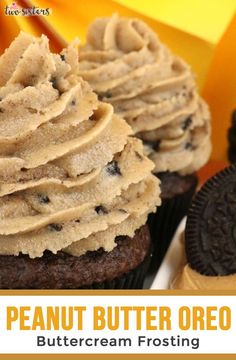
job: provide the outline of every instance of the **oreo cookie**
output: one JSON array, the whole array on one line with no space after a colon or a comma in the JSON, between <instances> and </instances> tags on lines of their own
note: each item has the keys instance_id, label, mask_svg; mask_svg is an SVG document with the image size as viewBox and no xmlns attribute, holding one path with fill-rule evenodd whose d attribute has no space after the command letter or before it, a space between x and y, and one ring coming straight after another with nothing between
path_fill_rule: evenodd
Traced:
<instances>
[{"instance_id":1,"label":"oreo cookie","mask_svg":"<svg viewBox=\"0 0 236 360\"><path fill-rule=\"evenodd\" d=\"M222 276L236 273L236 165L233 165L220 172L207 181L195 197L189 210L185 233L185 244L187 260L191 267L198 272L204 275L213 276Z\"/></svg>"}]
</instances>

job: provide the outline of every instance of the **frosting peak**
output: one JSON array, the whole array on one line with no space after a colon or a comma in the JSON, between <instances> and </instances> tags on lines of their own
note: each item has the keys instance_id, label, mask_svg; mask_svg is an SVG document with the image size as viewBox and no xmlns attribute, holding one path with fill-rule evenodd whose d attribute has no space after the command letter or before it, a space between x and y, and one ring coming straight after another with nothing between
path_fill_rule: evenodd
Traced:
<instances>
[{"instance_id":1,"label":"frosting peak","mask_svg":"<svg viewBox=\"0 0 236 360\"><path fill-rule=\"evenodd\" d=\"M158 43L156 35L146 24L136 19L121 18L116 14L109 18L101 18L92 23L88 30L87 39L89 45L98 50L120 50L121 52L128 53L134 51L138 51L147 46L150 50L154 51L158 49Z\"/></svg>"},{"instance_id":2,"label":"frosting peak","mask_svg":"<svg viewBox=\"0 0 236 360\"><path fill-rule=\"evenodd\" d=\"M113 107L109 104L100 102L91 88L79 75L77 43L73 42L59 54L50 53L47 37L36 38L24 33L20 34L0 58L0 223L0 254L10 254L17 255L21 252L32 257L42 256L46 248L55 253L61 249L78 256L89 250L95 250L101 247L110 252L115 245L115 237L121 235L133 236L136 229L145 223L149 212L155 211L155 207L160 203L159 181L150 174L154 164L143 155L143 148L140 141L131 137L132 131L129 125L122 119L113 113Z\"/></svg>"}]
</instances>

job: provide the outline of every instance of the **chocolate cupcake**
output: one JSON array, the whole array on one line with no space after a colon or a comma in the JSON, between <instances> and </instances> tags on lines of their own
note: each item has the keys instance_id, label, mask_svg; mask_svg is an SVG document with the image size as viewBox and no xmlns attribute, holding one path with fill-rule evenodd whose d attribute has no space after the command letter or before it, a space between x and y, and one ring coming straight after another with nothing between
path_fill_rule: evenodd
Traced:
<instances>
[{"instance_id":1,"label":"chocolate cupcake","mask_svg":"<svg viewBox=\"0 0 236 360\"><path fill-rule=\"evenodd\" d=\"M112 104L116 113L121 115L132 127L136 136L143 141L146 153L155 164L154 173L161 178L162 198L162 204L155 216L150 217L149 222L152 235L155 243L154 254L155 268L159 265L180 220L186 213L197 184L196 172L208 161L211 151L210 132L210 116L207 106L197 92L194 77L189 67L183 60L172 54L170 50L160 42L156 34L144 23L137 19L129 19L115 15L110 18L99 18L92 23L88 30L86 45L81 48L80 55L81 62L80 69L80 75L88 81L101 99Z\"/></svg>"},{"instance_id":2,"label":"chocolate cupcake","mask_svg":"<svg viewBox=\"0 0 236 360\"><path fill-rule=\"evenodd\" d=\"M151 173L154 165L143 153L143 146L141 141L133 137L131 128L125 121L113 113L113 109L111 105L99 101L89 85L78 74L78 54L76 41L70 45L59 54L50 53L47 37L36 38L21 32L0 58L0 149L1 153L0 170L0 288L141 288L151 254L150 234L145 224L149 213L155 210L160 201L159 181Z\"/></svg>"},{"instance_id":3,"label":"chocolate cupcake","mask_svg":"<svg viewBox=\"0 0 236 360\"><path fill-rule=\"evenodd\" d=\"M186 261L184 267L180 271L173 283L171 288L182 289L200 289L204 290L219 289L236 289L236 264L235 260L236 256L236 222L235 218L236 210L236 166L232 165L209 179L195 197L189 210L185 233L185 245Z\"/></svg>"},{"instance_id":4,"label":"chocolate cupcake","mask_svg":"<svg viewBox=\"0 0 236 360\"><path fill-rule=\"evenodd\" d=\"M228 150L228 159L230 162L231 163L235 163L236 161L236 109L232 114L231 126L230 127L228 131L228 145L229 143Z\"/></svg>"}]
</instances>

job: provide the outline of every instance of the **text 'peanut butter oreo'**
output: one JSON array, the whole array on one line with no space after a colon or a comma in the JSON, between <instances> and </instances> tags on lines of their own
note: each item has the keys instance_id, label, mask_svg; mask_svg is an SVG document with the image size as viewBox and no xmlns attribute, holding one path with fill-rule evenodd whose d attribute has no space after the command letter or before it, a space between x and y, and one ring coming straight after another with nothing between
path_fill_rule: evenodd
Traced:
<instances>
[{"instance_id":1,"label":"text 'peanut butter oreo'","mask_svg":"<svg viewBox=\"0 0 236 360\"><path fill-rule=\"evenodd\" d=\"M208 180L196 196L189 211L186 228L185 235L186 256L191 268L202 274L212 276L222 276L236 273L236 165L232 165Z\"/></svg>"}]
</instances>

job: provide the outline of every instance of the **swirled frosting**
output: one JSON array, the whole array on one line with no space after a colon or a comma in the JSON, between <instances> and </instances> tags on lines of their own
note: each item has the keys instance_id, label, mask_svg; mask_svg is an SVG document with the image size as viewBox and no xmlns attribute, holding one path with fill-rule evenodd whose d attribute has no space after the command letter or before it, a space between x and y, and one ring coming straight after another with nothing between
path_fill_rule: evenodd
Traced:
<instances>
[{"instance_id":1,"label":"swirled frosting","mask_svg":"<svg viewBox=\"0 0 236 360\"><path fill-rule=\"evenodd\" d=\"M144 155L141 141L130 136L132 131L129 125L114 113L111 105L99 101L89 85L79 75L77 43L72 43L58 55L50 52L47 37L36 38L21 32L0 58L0 249L0 255L26 253L32 258L42 256L46 248L54 253L60 250L79 256L89 250L95 250L102 247L107 251L111 251L115 245L115 237L119 235L133 236L136 229L145 223L148 213L152 212L160 202L159 182L151 173L154 164Z\"/></svg>"},{"instance_id":2,"label":"swirled frosting","mask_svg":"<svg viewBox=\"0 0 236 360\"><path fill-rule=\"evenodd\" d=\"M155 172L171 171L178 172L183 175L191 173L203 166L207 161L211 152L210 129L210 115L207 106L197 93L195 81L190 69L183 60L172 54L159 40L155 33L141 20L125 18L115 15L110 18L100 18L95 20L88 29L86 46L81 47L80 56L81 61L80 70L80 75L89 82L100 98L114 106L115 112L121 115L132 127L136 135L144 141L146 153L155 163Z\"/></svg>"}]
</instances>

